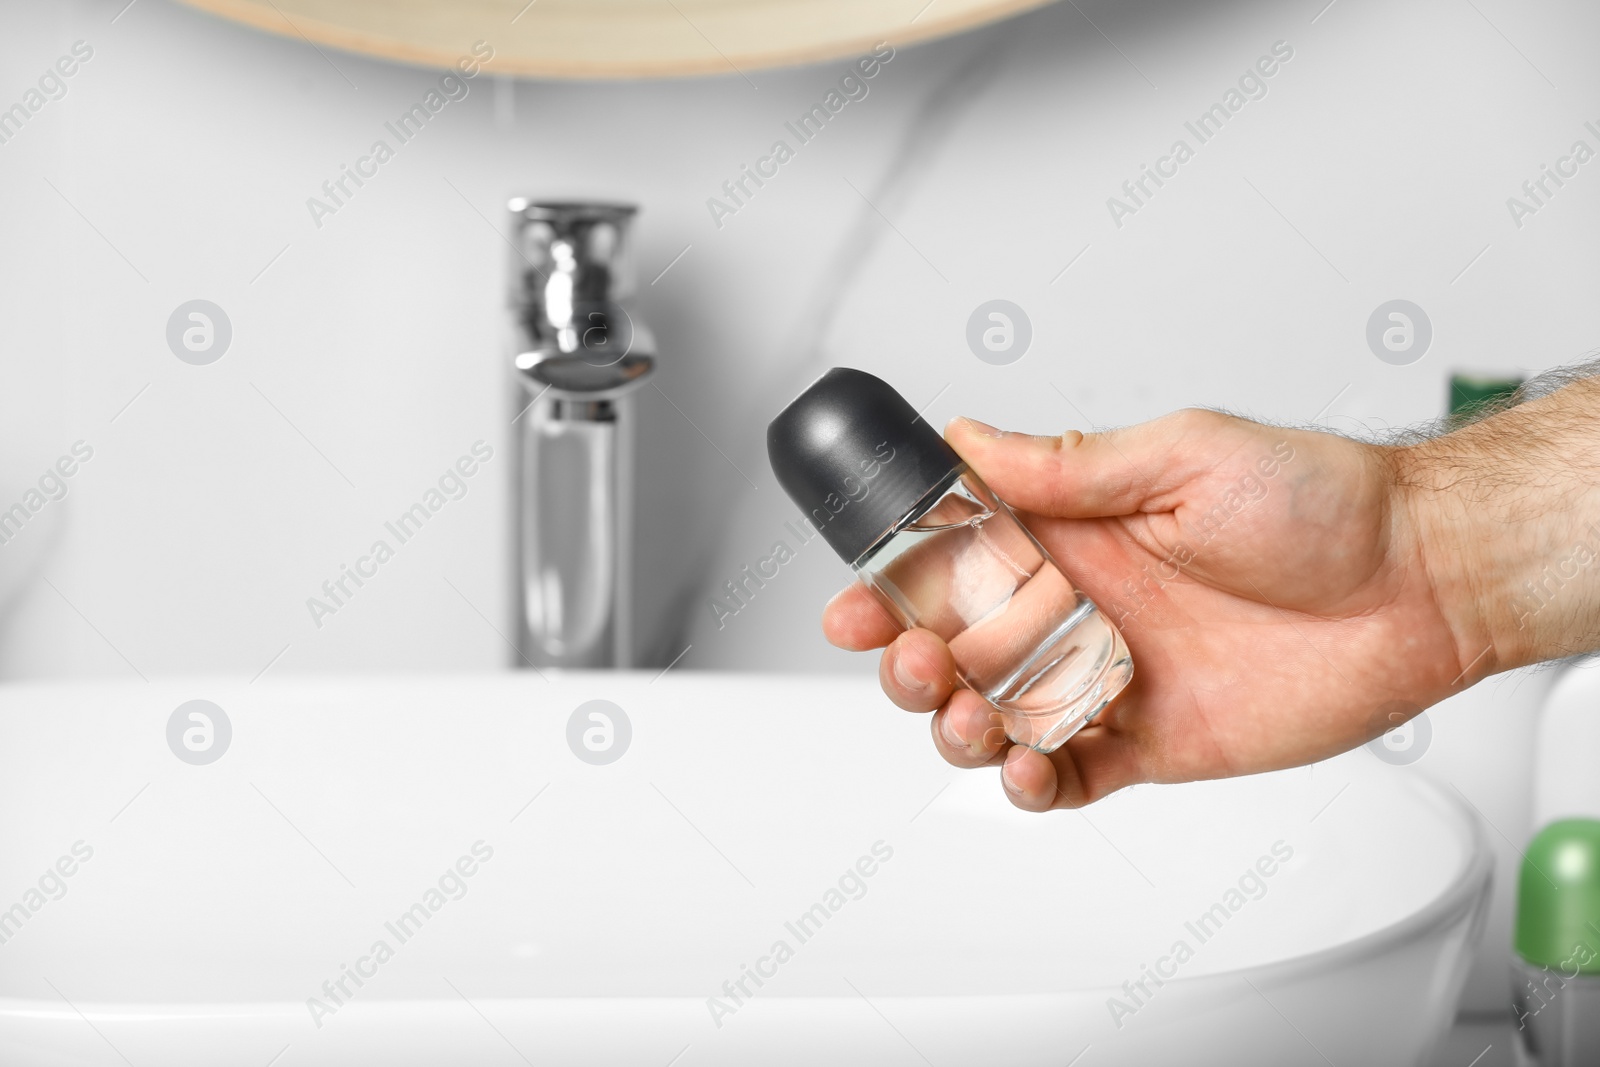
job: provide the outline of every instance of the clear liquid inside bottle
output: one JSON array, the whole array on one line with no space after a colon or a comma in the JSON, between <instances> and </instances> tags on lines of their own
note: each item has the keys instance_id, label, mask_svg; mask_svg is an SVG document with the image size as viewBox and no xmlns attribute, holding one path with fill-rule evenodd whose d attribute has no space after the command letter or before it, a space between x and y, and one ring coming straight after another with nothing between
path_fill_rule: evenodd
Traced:
<instances>
[{"instance_id":1,"label":"clear liquid inside bottle","mask_svg":"<svg viewBox=\"0 0 1600 1067\"><path fill-rule=\"evenodd\" d=\"M1053 751L1102 710L1129 682L1134 667L1121 634L1088 597L1076 589L1033 536L971 471L961 470L947 487L931 495L932 501L856 561L854 569L903 626L929 628L949 645L964 683L996 707L1008 739L1045 752Z\"/></svg>"}]
</instances>

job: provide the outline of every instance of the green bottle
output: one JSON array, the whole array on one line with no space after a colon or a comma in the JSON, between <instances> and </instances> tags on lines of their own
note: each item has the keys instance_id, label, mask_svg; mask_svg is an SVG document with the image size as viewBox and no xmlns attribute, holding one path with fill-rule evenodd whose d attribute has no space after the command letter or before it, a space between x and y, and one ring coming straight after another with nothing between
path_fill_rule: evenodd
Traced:
<instances>
[{"instance_id":1,"label":"green bottle","mask_svg":"<svg viewBox=\"0 0 1600 1067\"><path fill-rule=\"evenodd\" d=\"M1448 420L1451 428L1456 428L1509 402L1524 383L1524 378L1515 376L1500 376L1457 373L1451 375L1449 386Z\"/></svg>"},{"instance_id":2,"label":"green bottle","mask_svg":"<svg viewBox=\"0 0 1600 1067\"><path fill-rule=\"evenodd\" d=\"M1534 1067L1575 1067L1600 1064L1600 819L1570 818L1550 823L1529 843L1520 873L1513 961L1513 1009L1518 1028L1519 1062Z\"/></svg>"}]
</instances>

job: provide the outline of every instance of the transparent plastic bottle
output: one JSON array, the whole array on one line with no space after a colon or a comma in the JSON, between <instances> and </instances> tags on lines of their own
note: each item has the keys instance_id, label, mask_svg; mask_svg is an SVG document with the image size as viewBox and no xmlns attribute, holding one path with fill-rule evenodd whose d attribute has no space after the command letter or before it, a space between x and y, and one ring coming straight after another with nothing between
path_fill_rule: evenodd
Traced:
<instances>
[{"instance_id":1,"label":"transparent plastic bottle","mask_svg":"<svg viewBox=\"0 0 1600 1067\"><path fill-rule=\"evenodd\" d=\"M1046 752L1052 752L1110 703L1130 682L1134 665L1119 630L1069 580L1031 533L899 394L875 376L847 368L833 368L775 418L768 432L769 454L781 484L900 626L928 628L948 644L963 682L994 706L1009 740Z\"/></svg>"}]
</instances>

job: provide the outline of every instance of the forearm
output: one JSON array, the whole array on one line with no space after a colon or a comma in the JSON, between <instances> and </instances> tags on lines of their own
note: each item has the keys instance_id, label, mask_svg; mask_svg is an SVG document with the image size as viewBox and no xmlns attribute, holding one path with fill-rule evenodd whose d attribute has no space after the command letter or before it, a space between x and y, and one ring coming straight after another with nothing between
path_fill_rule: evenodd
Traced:
<instances>
[{"instance_id":1,"label":"forearm","mask_svg":"<svg viewBox=\"0 0 1600 1067\"><path fill-rule=\"evenodd\" d=\"M1600 376L1600 364L1577 369L1570 384L1442 436L1392 450L1400 510L1408 516L1434 594L1457 639L1464 686L1497 671L1600 649Z\"/></svg>"}]
</instances>

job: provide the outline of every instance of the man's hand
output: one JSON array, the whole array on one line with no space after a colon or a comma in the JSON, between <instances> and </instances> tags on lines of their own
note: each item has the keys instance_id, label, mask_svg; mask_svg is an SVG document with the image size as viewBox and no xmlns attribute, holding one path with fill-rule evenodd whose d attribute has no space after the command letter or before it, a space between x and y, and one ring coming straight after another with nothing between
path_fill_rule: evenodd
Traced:
<instances>
[{"instance_id":1,"label":"man's hand","mask_svg":"<svg viewBox=\"0 0 1600 1067\"><path fill-rule=\"evenodd\" d=\"M1007 742L991 705L958 683L950 649L929 630L899 631L859 582L831 601L822 620L829 641L851 650L885 647L879 677L889 698L908 711L932 711L934 745L952 765L972 767L1004 761L1002 778L1014 804L1028 810L1081 806L1138 781L1172 782L1250 773L1314 762L1363 743L1426 706L1509 664L1499 662L1474 604L1451 584L1456 603L1443 603L1434 585L1440 548L1425 553L1418 490L1401 486L1402 451L1317 432L1278 429L1203 410L1187 410L1147 424L1105 433L1044 438L1003 432L960 418L945 431L951 444L1027 525L1065 571L1123 631L1136 667L1133 682L1097 719L1050 756Z\"/></svg>"}]
</instances>

